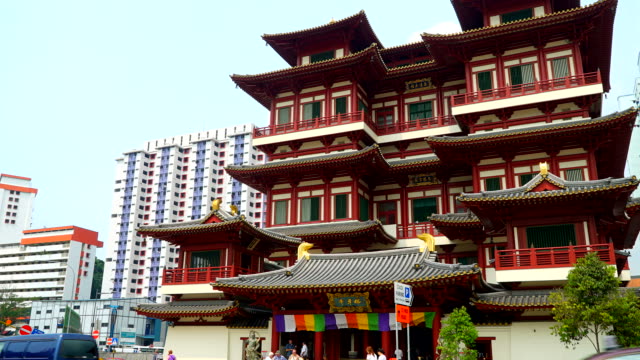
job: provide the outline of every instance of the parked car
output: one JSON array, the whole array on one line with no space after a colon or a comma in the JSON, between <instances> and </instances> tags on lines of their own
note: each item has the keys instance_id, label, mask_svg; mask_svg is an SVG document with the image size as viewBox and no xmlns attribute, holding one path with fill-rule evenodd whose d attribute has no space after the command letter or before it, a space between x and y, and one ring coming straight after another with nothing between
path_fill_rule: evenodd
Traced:
<instances>
[{"instance_id":1,"label":"parked car","mask_svg":"<svg viewBox=\"0 0 640 360\"><path fill-rule=\"evenodd\" d=\"M99 355L97 345L94 339L90 335L70 334L40 334L36 335L15 336L0 338L0 360L76 360L80 359L87 360L97 360Z\"/></svg>"},{"instance_id":2,"label":"parked car","mask_svg":"<svg viewBox=\"0 0 640 360\"><path fill-rule=\"evenodd\" d=\"M594 355L585 360L604 360L608 359L617 360L640 360L640 348L625 348L627 349L622 349L610 351L605 352Z\"/></svg>"}]
</instances>

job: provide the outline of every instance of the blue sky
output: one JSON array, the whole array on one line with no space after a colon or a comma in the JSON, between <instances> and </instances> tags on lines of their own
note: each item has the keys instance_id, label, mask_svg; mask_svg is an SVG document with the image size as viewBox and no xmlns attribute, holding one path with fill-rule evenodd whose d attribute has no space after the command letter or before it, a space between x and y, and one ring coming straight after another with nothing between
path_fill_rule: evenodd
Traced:
<instances>
[{"instance_id":1,"label":"blue sky","mask_svg":"<svg viewBox=\"0 0 640 360\"><path fill-rule=\"evenodd\" d=\"M98 231L103 242L107 239L116 158L126 151L139 148L148 140L250 122L263 126L268 122L268 111L235 86L228 76L234 73L253 74L284 68L288 65L259 37L264 33L280 33L321 25L331 20L344 18L364 10L380 41L387 47L416 41L423 31L444 33L457 31L457 20L449 1L404 1L397 6L386 1L360 1L332 0L317 2L277 1L139 0L135 1L7 0L0 3L0 172L33 178L32 185L39 189L33 215L33 228L75 225ZM617 96L632 93L635 76L639 76L636 64L640 44L637 40L637 20L633 16L640 13L640 1L620 0L616 17L612 68L612 90L604 104L603 114L618 110ZM635 258L634 273L640 273L640 251Z\"/></svg>"}]
</instances>

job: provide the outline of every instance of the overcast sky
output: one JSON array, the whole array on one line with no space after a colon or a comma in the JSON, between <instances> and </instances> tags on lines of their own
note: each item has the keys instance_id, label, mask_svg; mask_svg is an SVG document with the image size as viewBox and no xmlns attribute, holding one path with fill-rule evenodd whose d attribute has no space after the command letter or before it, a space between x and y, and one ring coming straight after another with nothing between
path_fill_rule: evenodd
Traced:
<instances>
[{"instance_id":1,"label":"overcast sky","mask_svg":"<svg viewBox=\"0 0 640 360\"><path fill-rule=\"evenodd\" d=\"M255 74L284 68L288 66L261 38L261 34L287 32L322 25L333 19L342 19L364 10L382 45L388 47L418 41L420 32L447 33L460 31L454 12L448 0L390 2L330 0L319 2L279 1L139 0L133 1L3 0L0 6L0 172L33 178L32 185L39 189L33 212L33 228L74 225L98 231L102 241L107 241L116 159L125 151L140 149L144 141L250 122L264 127L268 121L268 111L232 83L230 74ZM618 110L618 97L632 92L635 77L639 76L636 63L640 46L636 36L640 1L620 0L615 24L612 68L612 90L604 104L603 114ZM640 273L640 253L633 269L634 273Z\"/></svg>"}]
</instances>

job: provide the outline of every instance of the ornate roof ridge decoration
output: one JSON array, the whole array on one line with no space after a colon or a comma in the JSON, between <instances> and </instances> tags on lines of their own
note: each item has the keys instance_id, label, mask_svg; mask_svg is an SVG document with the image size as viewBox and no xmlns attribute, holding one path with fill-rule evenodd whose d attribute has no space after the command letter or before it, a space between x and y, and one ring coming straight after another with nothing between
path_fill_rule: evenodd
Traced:
<instances>
[{"instance_id":1,"label":"ornate roof ridge decoration","mask_svg":"<svg viewBox=\"0 0 640 360\"><path fill-rule=\"evenodd\" d=\"M636 198L630 198L628 202L625 207L625 210L630 217L640 213L640 197Z\"/></svg>"},{"instance_id":2,"label":"ornate roof ridge decoration","mask_svg":"<svg viewBox=\"0 0 640 360\"><path fill-rule=\"evenodd\" d=\"M577 194L593 194L621 188L636 188L639 182L635 176L623 178L608 178L596 180L580 181L567 181L550 173L546 175L538 174L531 179L528 183L522 186L513 188L491 191L485 191L478 193L462 193L457 199L461 202L490 202L498 200L511 201L526 199L533 199L552 198ZM531 191L544 181L548 181L559 188L542 191Z\"/></svg>"},{"instance_id":3,"label":"ornate roof ridge decoration","mask_svg":"<svg viewBox=\"0 0 640 360\"><path fill-rule=\"evenodd\" d=\"M421 33L423 40L428 43L428 40L449 39L458 39L463 40L466 38L471 38L475 35L486 33L500 33L504 31L523 27L520 25L543 25L548 22L559 19L563 20L581 12L587 12L597 8L615 4L617 0L600 0L591 4L574 8L543 15L509 22L501 24L493 25L450 34L439 34Z\"/></svg>"},{"instance_id":4,"label":"ornate roof ridge decoration","mask_svg":"<svg viewBox=\"0 0 640 360\"><path fill-rule=\"evenodd\" d=\"M445 283L457 278L478 278L481 270L475 265L443 264L429 260L428 252L420 252L420 247L407 248L355 253L323 254L310 254L309 259L303 257L290 267L265 273L245 275L233 278L221 278L211 285L217 290L238 292L247 291L253 294L266 292L297 291L330 292L349 287L353 291L362 291L371 287L392 289L394 282L398 281L419 286L426 283Z\"/></svg>"},{"instance_id":5,"label":"ornate roof ridge decoration","mask_svg":"<svg viewBox=\"0 0 640 360\"><path fill-rule=\"evenodd\" d=\"M511 129L470 134L465 136L449 136L427 137L426 141L431 145L461 144L466 143L473 143L483 141L487 142L500 140L504 138L510 138L525 137L529 135L549 132L570 131L582 127L586 128L590 127L594 127L621 119L631 118L635 118L638 110L633 107L626 110L599 117L594 119L572 120L566 120L560 123L553 123L525 128Z\"/></svg>"},{"instance_id":6,"label":"ornate roof ridge decoration","mask_svg":"<svg viewBox=\"0 0 640 360\"><path fill-rule=\"evenodd\" d=\"M458 225L461 226L480 226L482 225L480 220L475 214L470 211L460 213L434 214L430 216L430 221L435 227L442 226Z\"/></svg>"},{"instance_id":7,"label":"ornate roof ridge decoration","mask_svg":"<svg viewBox=\"0 0 640 360\"><path fill-rule=\"evenodd\" d=\"M230 76L234 82L238 83L238 81L265 80L263 78L273 75L288 74L299 72L303 72L304 74L308 74L310 70L317 70L327 64L335 64L342 65L342 63L347 62L354 59L358 59L365 56L368 52L375 53L379 59L380 63L386 68L386 66L379 53L379 45L373 42L370 46L362 50L342 57L334 58L316 62L298 65L293 66L289 68L282 69L251 75L244 75L234 74Z\"/></svg>"},{"instance_id":8,"label":"ornate roof ridge decoration","mask_svg":"<svg viewBox=\"0 0 640 360\"><path fill-rule=\"evenodd\" d=\"M137 314L164 320L174 318L204 316L223 316L237 313L240 308L238 302L227 300L199 300L195 301L174 301L164 304L140 304L133 309Z\"/></svg>"},{"instance_id":9,"label":"ornate roof ridge decoration","mask_svg":"<svg viewBox=\"0 0 640 360\"><path fill-rule=\"evenodd\" d=\"M472 299L472 303L478 308L497 310L520 311L527 309L549 309L553 307L548 298L552 290L548 289L544 290L518 290L494 292L490 293L478 294L475 299Z\"/></svg>"},{"instance_id":10,"label":"ornate roof ridge decoration","mask_svg":"<svg viewBox=\"0 0 640 360\"><path fill-rule=\"evenodd\" d=\"M409 48L409 49L413 48L424 47L426 50L426 44L421 40L413 42L402 44L394 46L383 48L380 49L380 52L384 54L384 53L388 53L405 50L405 49Z\"/></svg>"}]
</instances>

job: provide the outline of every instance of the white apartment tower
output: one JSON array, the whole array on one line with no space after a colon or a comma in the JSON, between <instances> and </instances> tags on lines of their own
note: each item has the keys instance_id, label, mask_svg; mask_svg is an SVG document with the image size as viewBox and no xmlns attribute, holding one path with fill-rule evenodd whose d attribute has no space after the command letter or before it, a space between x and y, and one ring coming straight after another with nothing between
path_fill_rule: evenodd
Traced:
<instances>
[{"instance_id":1,"label":"white apartment tower","mask_svg":"<svg viewBox=\"0 0 640 360\"><path fill-rule=\"evenodd\" d=\"M253 124L241 125L145 142L142 150L126 152L122 158L117 159L114 192L106 254L105 269L102 288L102 298L146 297L157 302L169 301L168 296L163 296L160 289L164 269L177 267L178 253L174 247L158 239L146 239L134 231L141 226L180 222L198 219L207 214L214 199L221 198L223 208L234 204L240 213L257 226L262 226L264 221L264 199L261 193L231 178L224 170L225 165L247 165L265 163L264 154L252 147Z\"/></svg>"},{"instance_id":2,"label":"white apartment tower","mask_svg":"<svg viewBox=\"0 0 640 360\"><path fill-rule=\"evenodd\" d=\"M23 235L23 230L29 228L31 223L32 209L33 203L38 190L31 187L31 178L5 174L0 174L0 208L2 216L0 218L0 244L15 243L20 241Z\"/></svg>"}]
</instances>

